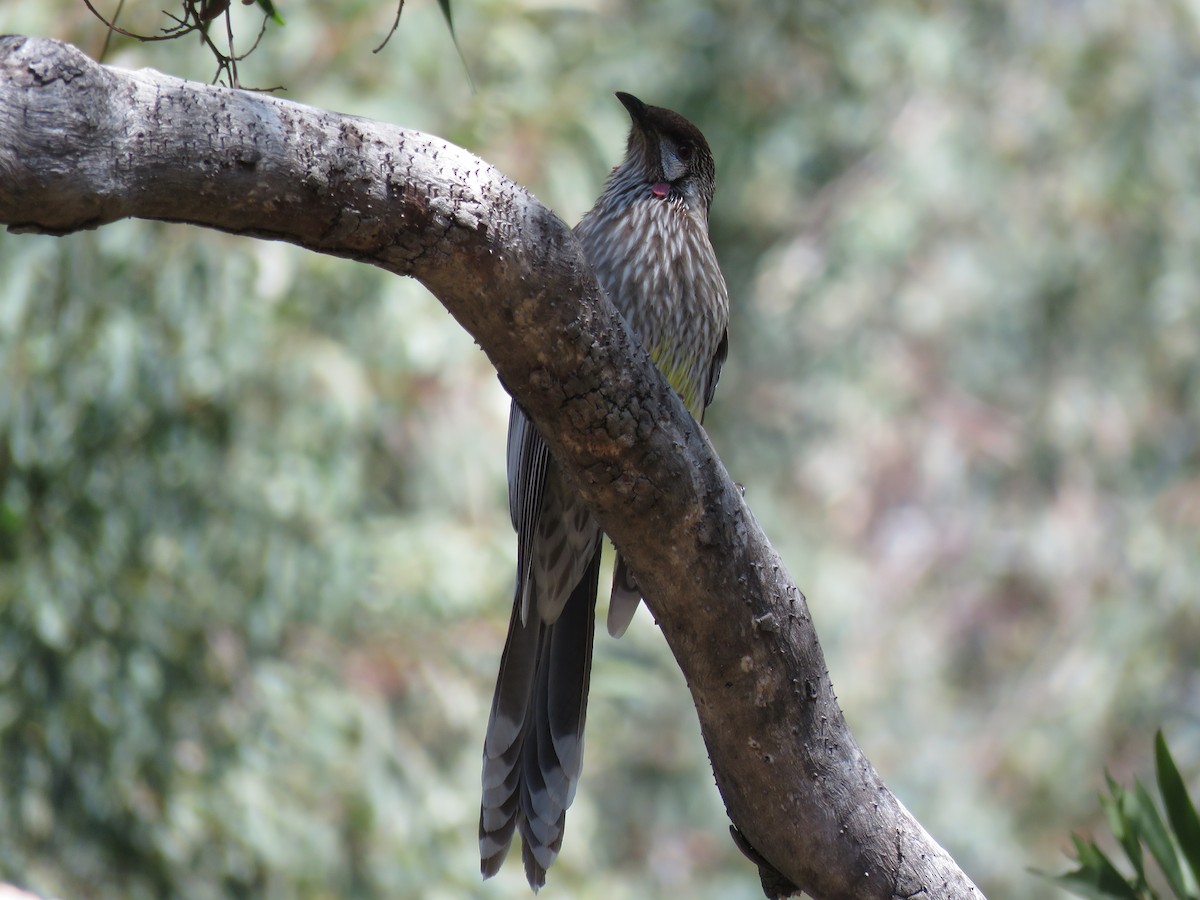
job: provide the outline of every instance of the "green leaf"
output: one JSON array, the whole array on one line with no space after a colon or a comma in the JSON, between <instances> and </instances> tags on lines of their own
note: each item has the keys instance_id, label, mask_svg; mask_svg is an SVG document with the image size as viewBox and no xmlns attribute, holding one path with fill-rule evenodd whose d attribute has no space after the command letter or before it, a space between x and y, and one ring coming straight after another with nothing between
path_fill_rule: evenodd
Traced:
<instances>
[{"instance_id":1,"label":"green leaf","mask_svg":"<svg viewBox=\"0 0 1200 900\"><path fill-rule=\"evenodd\" d=\"M1140 838L1140 829L1136 820L1131 814L1132 801L1127 791L1106 772L1105 776L1109 795L1100 794L1100 802L1109 824L1111 831L1122 847L1137 876L1137 887L1145 884L1144 854Z\"/></svg>"},{"instance_id":2,"label":"green leaf","mask_svg":"<svg viewBox=\"0 0 1200 900\"><path fill-rule=\"evenodd\" d=\"M1065 889L1080 896L1094 898L1098 900L1111 900L1111 898L1132 898L1132 900L1140 900L1123 880L1118 883L1115 888L1107 885L1096 884L1096 876L1090 872L1082 869L1056 876L1052 879Z\"/></svg>"},{"instance_id":3,"label":"green leaf","mask_svg":"<svg viewBox=\"0 0 1200 900\"><path fill-rule=\"evenodd\" d=\"M1200 818L1188 793L1187 788L1170 753L1161 729L1155 737L1155 750L1157 777L1169 821L1179 845L1195 879L1200 881Z\"/></svg>"},{"instance_id":4,"label":"green leaf","mask_svg":"<svg viewBox=\"0 0 1200 900\"><path fill-rule=\"evenodd\" d=\"M1159 865L1174 894L1181 898L1187 897L1183 873L1179 857L1166 826L1163 821L1153 800L1139 779L1135 784L1134 792L1130 796L1130 811L1144 842Z\"/></svg>"},{"instance_id":5,"label":"green leaf","mask_svg":"<svg viewBox=\"0 0 1200 900\"><path fill-rule=\"evenodd\" d=\"M452 13L450 0L438 0L438 5L446 22L453 43L467 76L469 82L474 88L474 82L461 47L458 41L452 17Z\"/></svg>"},{"instance_id":6,"label":"green leaf","mask_svg":"<svg viewBox=\"0 0 1200 900\"><path fill-rule=\"evenodd\" d=\"M272 0L257 0L258 4L273 21L282 26L286 24L282 16L278 13Z\"/></svg>"},{"instance_id":7,"label":"green leaf","mask_svg":"<svg viewBox=\"0 0 1200 900\"><path fill-rule=\"evenodd\" d=\"M1079 865L1077 870L1063 874L1055 879L1070 890L1080 895L1098 898L1120 898L1124 900L1139 900L1138 894L1095 843L1071 835Z\"/></svg>"}]
</instances>

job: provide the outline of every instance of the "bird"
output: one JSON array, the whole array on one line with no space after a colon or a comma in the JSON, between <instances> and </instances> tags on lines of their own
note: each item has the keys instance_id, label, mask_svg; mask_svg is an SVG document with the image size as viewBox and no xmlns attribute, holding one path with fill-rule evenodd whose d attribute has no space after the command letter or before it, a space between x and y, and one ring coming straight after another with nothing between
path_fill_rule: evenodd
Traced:
<instances>
[{"instance_id":1,"label":"bird","mask_svg":"<svg viewBox=\"0 0 1200 900\"><path fill-rule=\"evenodd\" d=\"M510 407L507 460L510 516L517 535L517 575L509 628L497 678L484 745L479 833L481 870L485 880L500 871L516 831L521 834L524 869L535 894L561 849L566 815L580 779L603 532L580 498L572 491L539 432L514 399ZM646 104L629 93L615 93L632 120L624 158L610 173L600 197L573 229L600 284L690 413L702 422L728 352L729 297L709 235L709 214L715 187L715 159L701 131L676 111ZM625 632L641 599L640 587L618 552L607 618L608 632L618 637Z\"/></svg>"}]
</instances>

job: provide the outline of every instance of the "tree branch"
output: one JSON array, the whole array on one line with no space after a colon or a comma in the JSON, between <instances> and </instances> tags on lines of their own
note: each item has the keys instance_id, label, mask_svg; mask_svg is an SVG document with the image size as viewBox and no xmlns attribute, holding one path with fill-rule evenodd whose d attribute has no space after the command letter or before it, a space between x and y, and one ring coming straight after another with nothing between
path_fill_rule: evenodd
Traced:
<instances>
[{"instance_id":1,"label":"tree branch","mask_svg":"<svg viewBox=\"0 0 1200 900\"><path fill-rule=\"evenodd\" d=\"M981 893L884 785L850 733L837 704L807 607L707 440L601 293L569 228L523 189L466 151L428 135L258 95L186 82L148 70L129 72L98 65L67 44L12 37L0 39L0 220L14 230L64 234L129 217L192 223L242 235L281 240L417 277L478 341L632 568L691 688L719 788L744 845L776 895L795 884L816 898L980 897Z\"/></svg>"}]
</instances>

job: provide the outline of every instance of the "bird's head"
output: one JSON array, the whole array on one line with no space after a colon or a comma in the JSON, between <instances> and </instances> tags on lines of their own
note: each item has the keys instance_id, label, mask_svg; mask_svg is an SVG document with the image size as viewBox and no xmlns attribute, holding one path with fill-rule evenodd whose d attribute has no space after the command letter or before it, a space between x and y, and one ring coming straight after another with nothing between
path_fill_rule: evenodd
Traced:
<instances>
[{"instance_id":1,"label":"bird's head","mask_svg":"<svg viewBox=\"0 0 1200 900\"><path fill-rule=\"evenodd\" d=\"M701 131L678 113L664 108L647 105L631 94L617 91L616 96L629 112L632 122L625 159L620 168L626 170L622 175L644 181L648 193L660 199L677 197L707 214L712 202L715 183L715 168L712 153Z\"/></svg>"}]
</instances>

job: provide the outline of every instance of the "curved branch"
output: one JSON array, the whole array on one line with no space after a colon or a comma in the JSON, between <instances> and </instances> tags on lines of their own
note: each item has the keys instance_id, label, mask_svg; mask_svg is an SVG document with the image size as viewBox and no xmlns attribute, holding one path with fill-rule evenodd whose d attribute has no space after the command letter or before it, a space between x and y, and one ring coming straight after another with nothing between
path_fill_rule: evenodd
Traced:
<instances>
[{"instance_id":1,"label":"curved branch","mask_svg":"<svg viewBox=\"0 0 1200 900\"><path fill-rule=\"evenodd\" d=\"M631 567L692 691L719 788L740 837L775 895L797 885L816 898L981 897L981 893L884 785L850 733L837 705L807 606L707 440L600 291L569 228L522 188L464 150L429 135L298 105L278 98L189 83L151 71L127 72L98 65L67 44L7 37L0 41L0 220L15 230L62 234L128 217L185 222L256 237L283 240L325 253L352 258L421 280L483 347L509 390L528 412Z\"/></svg>"}]
</instances>

